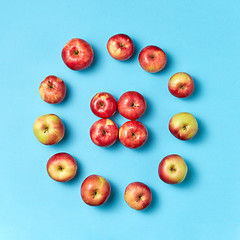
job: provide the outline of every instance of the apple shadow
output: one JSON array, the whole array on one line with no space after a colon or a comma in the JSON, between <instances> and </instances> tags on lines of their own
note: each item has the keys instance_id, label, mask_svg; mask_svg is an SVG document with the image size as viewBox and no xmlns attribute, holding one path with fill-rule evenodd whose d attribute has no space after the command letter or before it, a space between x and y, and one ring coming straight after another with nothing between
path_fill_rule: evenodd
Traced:
<instances>
[{"instance_id":1,"label":"apple shadow","mask_svg":"<svg viewBox=\"0 0 240 240\"><path fill-rule=\"evenodd\" d=\"M80 162L77 157L72 155L76 161L77 163L77 170L76 174L74 178L67 182L65 183L68 185L75 185L76 183L79 184L80 176L83 171L82 172L83 166Z\"/></svg>"},{"instance_id":2,"label":"apple shadow","mask_svg":"<svg viewBox=\"0 0 240 240\"><path fill-rule=\"evenodd\" d=\"M195 185L197 181L197 173L191 162L187 161L189 160L184 159L188 167L188 171L185 179L181 183L173 185L174 187L181 188L187 188L191 187Z\"/></svg>"},{"instance_id":3,"label":"apple shadow","mask_svg":"<svg viewBox=\"0 0 240 240\"><path fill-rule=\"evenodd\" d=\"M116 204L116 200L119 199L120 199L119 193L119 189L118 191L117 188L115 184L108 180L111 186L111 192L109 197L107 201L102 205L97 208L100 210L104 210L105 212L107 208L108 209L111 211L112 211L111 208Z\"/></svg>"},{"instance_id":4,"label":"apple shadow","mask_svg":"<svg viewBox=\"0 0 240 240\"><path fill-rule=\"evenodd\" d=\"M65 97L62 102L61 102L57 104L53 104L54 106L55 108L55 106L58 107L62 107L66 105L71 101L71 97L72 95L71 93L72 89L69 83L68 83L62 78L65 83L66 87L66 93Z\"/></svg>"},{"instance_id":5,"label":"apple shadow","mask_svg":"<svg viewBox=\"0 0 240 240\"><path fill-rule=\"evenodd\" d=\"M137 60L138 62L138 56L141 50L141 49L137 41L131 37L132 40L134 45L134 51L132 56L128 59L124 61L120 61L122 62L128 64L126 63L132 62Z\"/></svg>"},{"instance_id":6,"label":"apple shadow","mask_svg":"<svg viewBox=\"0 0 240 240\"><path fill-rule=\"evenodd\" d=\"M148 118L150 118L149 115L151 116L151 115L153 112L153 106L152 102L148 97L144 96L145 100L146 100L147 106L145 113L138 119L136 120L142 122L147 121Z\"/></svg>"},{"instance_id":7,"label":"apple shadow","mask_svg":"<svg viewBox=\"0 0 240 240\"><path fill-rule=\"evenodd\" d=\"M151 188L150 187L152 195L152 200L150 204L146 209L140 211L145 214L149 214L155 211L156 211L156 210L159 206L160 200L158 192L160 191L155 191L155 189Z\"/></svg>"},{"instance_id":8,"label":"apple shadow","mask_svg":"<svg viewBox=\"0 0 240 240\"><path fill-rule=\"evenodd\" d=\"M198 123L198 131L196 135L191 139L186 141L186 142L190 144L194 144L198 143L202 141L206 138L207 130L206 131L206 126L201 119L197 118L196 119Z\"/></svg>"},{"instance_id":9,"label":"apple shadow","mask_svg":"<svg viewBox=\"0 0 240 240\"><path fill-rule=\"evenodd\" d=\"M118 137L116 141L113 145L106 147L98 147L101 149L104 151L112 151L116 152L116 149L120 148L122 144L121 143ZM95 146L97 147L99 146Z\"/></svg>"},{"instance_id":10,"label":"apple shadow","mask_svg":"<svg viewBox=\"0 0 240 240\"><path fill-rule=\"evenodd\" d=\"M62 121L64 125L65 129L65 133L63 139L55 145L52 145L52 146L57 148L61 147L65 144L70 141L70 137L72 130L71 132L71 128L70 126L65 120L61 118Z\"/></svg>"},{"instance_id":11,"label":"apple shadow","mask_svg":"<svg viewBox=\"0 0 240 240\"><path fill-rule=\"evenodd\" d=\"M118 120L120 118L118 117L122 115L117 111L119 110L116 110L115 114L109 118L115 123L116 123L118 127L118 130L120 128L119 124L117 124ZM115 96L116 101L118 101L118 100Z\"/></svg>"},{"instance_id":12,"label":"apple shadow","mask_svg":"<svg viewBox=\"0 0 240 240\"><path fill-rule=\"evenodd\" d=\"M181 99L184 101L189 101L187 100L191 101L196 99L200 97L202 93L202 85L201 85L199 80L196 78L194 77L196 76L192 76L192 77L194 81L194 90L192 94L188 97L184 98Z\"/></svg>"},{"instance_id":13,"label":"apple shadow","mask_svg":"<svg viewBox=\"0 0 240 240\"><path fill-rule=\"evenodd\" d=\"M154 144L156 138L155 137L154 133L153 132L155 131L151 131L153 130L147 127L148 131L148 138L145 144L142 146L136 149L133 149L133 150L138 152L141 153L148 151L149 151Z\"/></svg>"}]
</instances>

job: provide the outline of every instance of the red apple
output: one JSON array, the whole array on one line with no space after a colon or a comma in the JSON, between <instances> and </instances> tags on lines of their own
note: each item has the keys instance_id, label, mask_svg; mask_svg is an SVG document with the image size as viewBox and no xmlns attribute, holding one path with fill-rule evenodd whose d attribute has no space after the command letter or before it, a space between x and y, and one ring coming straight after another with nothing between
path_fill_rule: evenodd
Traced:
<instances>
[{"instance_id":1,"label":"red apple","mask_svg":"<svg viewBox=\"0 0 240 240\"><path fill-rule=\"evenodd\" d=\"M54 180L60 182L66 182L70 180L76 175L77 169L77 163L76 161L70 154L66 153L57 153L50 158L47 163L47 171L50 177Z\"/></svg>"},{"instance_id":2,"label":"red apple","mask_svg":"<svg viewBox=\"0 0 240 240\"><path fill-rule=\"evenodd\" d=\"M169 125L169 129L172 134L177 138L181 140L188 140L194 137L196 134L198 130L198 125L197 121L193 115L189 113L186 112L182 112L175 115L170 119Z\"/></svg>"},{"instance_id":3,"label":"red apple","mask_svg":"<svg viewBox=\"0 0 240 240\"><path fill-rule=\"evenodd\" d=\"M93 97L90 103L90 107L93 113L97 116L104 119L113 116L117 109L117 102L115 98L110 94L105 92L100 92Z\"/></svg>"},{"instance_id":4,"label":"red apple","mask_svg":"<svg viewBox=\"0 0 240 240\"><path fill-rule=\"evenodd\" d=\"M140 182L135 182L131 183L126 187L124 195L124 198L127 204L132 208L136 210L142 210L146 208L150 205L152 199L152 195L151 191L148 186Z\"/></svg>"},{"instance_id":5,"label":"red apple","mask_svg":"<svg viewBox=\"0 0 240 240\"><path fill-rule=\"evenodd\" d=\"M63 137L65 133L65 128L63 123L59 117L57 115L53 114L46 114L48 115L43 115L37 118L33 126L33 131L38 140L43 144L48 145L52 145L57 143L62 140Z\"/></svg>"},{"instance_id":6,"label":"red apple","mask_svg":"<svg viewBox=\"0 0 240 240\"><path fill-rule=\"evenodd\" d=\"M39 88L39 92L42 99L46 102L52 104L54 104L62 102L65 97L66 93L66 86L63 80L53 75L49 75L51 76L47 76L41 83Z\"/></svg>"},{"instance_id":7,"label":"red apple","mask_svg":"<svg viewBox=\"0 0 240 240\"><path fill-rule=\"evenodd\" d=\"M101 147L106 147L110 146L115 143L116 139L117 141L118 133L118 128L117 126L112 120L108 119L100 119L93 124L90 129L90 137L94 144Z\"/></svg>"},{"instance_id":8,"label":"red apple","mask_svg":"<svg viewBox=\"0 0 240 240\"><path fill-rule=\"evenodd\" d=\"M183 98L187 97L191 95L194 89L194 82L191 76L188 74L184 72L178 72L171 77L168 84L168 88L171 94L176 97L181 98Z\"/></svg>"},{"instance_id":9,"label":"red apple","mask_svg":"<svg viewBox=\"0 0 240 240\"><path fill-rule=\"evenodd\" d=\"M135 120L141 117L144 113L147 107L147 105L144 97L139 93L135 91L127 91L129 92L125 92L119 99L118 104L118 109L120 114L124 117L130 120Z\"/></svg>"},{"instance_id":10,"label":"red apple","mask_svg":"<svg viewBox=\"0 0 240 240\"><path fill-rule=\"evenodd\" d=\"M129 121L127 122L126 122L120 127L119 132L119 139L123 145L129 148L138 148L144 145L147 140L148 136L148 132L146 128L141 122L135 121Z\"/></svg>"},{"instance_id":11,"label":"red apple","mask_svg":"<svg viewBox=\"0 0 240 240\"><path fill-rule=\"evenodd\" d=\"M158 172L160 179L165 182L169 184L177 184L181 182L185 179L187 172L188 169L186 164L183 158L180 156L176 154L171 154L173 155L169 155L163 158L159 165Z\"/></svg>"},{"instance_id":12,"label":"red apple","mask_svg":"<svg viewBox=\"0 0 240 240\"><path fill-rule=\"evenodd\" d=\"M64 62L70 69L75 70L81 70L85 69L90 66L93 60L94 55L93 50L90 44L84 40L79 38L75 38L73 39L72 39L63 47L62 52L62 58Z\"/></svg>"},{"instance_id":13,"label":"red apple","mask_svg":"<svg viewBox=\"0 0 240 240\"><path fill-rule=\"evenodd\" d=\"M92 206L98 206L103 204L106 202L110 195L111 189L111 187L109 183L104 177L97 175L90 175L84 180L81 186L81 196L84 202L89 205Z\"/></svg>"},{"instance_id":14,"label":"red apple","mask_svg":"<svg viewBox=\"0 0 240 240\"><path fill-rule=\"evenodd\" d=\"M126 60L130 58L133 54L134 50L134 45L132 40L128 35L122 34L118 34L113 36L108 40L107 44L107 48L109 53L114 59L119 60Z\"/></svg>"},{"instance_id":15,"label":"red apple","mask_svg":"<svg viewBox=\"0 0 240 240\"><path fill-rule=\"evenodd\" d=\"M151 73L155 73L161 71L164 67L166 64L167 58L165 52L160 48L156 46L151 45L142 49L139 55L139 62L141 67L146 71Z\"/></svg>"}]
</instances>

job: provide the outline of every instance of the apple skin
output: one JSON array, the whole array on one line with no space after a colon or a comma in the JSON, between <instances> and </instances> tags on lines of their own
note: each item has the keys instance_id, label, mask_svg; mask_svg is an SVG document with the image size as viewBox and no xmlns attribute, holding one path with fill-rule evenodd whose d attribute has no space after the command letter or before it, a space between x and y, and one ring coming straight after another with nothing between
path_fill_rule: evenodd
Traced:
<instances>
[{"instance_id":1,"label":"apple skin","mask_svg":"<svg viewBox=\"0 0 240 240\"><path fill-rule=\"evenodd\" d=\"M147 106L145 99L141 94L135 91L128 91L121 95L118 102L118 110L121 115L126 118L130 120L135 120L139 118L143 115L146 110Z\"/></svg>"},{"instance_id":2,"label":"apple skin","mask_svg":"<svg viewBox=\"0 0 240 240\"><path fill-rule=\"evenodd\" d=\"M94 55L93 49L89 43L82 39L76 38L75 38L68 41L64 47L63 47L61 55L64 62L70 69L75 70L82 70L88 68L92 63Z\"/></svg>"},{"instance_id":3,"label":"apple skin","mask_svg":"<svg viewBox=\"0 0 240 240\"><path fill-rule=\"evenodd\" d=\"M127 122L126 122L120 127L119 132L119 139L123 145L129 148L136 149L134 148L138 148L144 145L147 140L148 136L148 132L147 129L141 122L137 121L129 121Z\"/></svg>"},{"instance_id":4,"label":"apple skin","mask_svg":"<svg viewBox=\"0 0 240 240\"><path fill-rule=\"evenodd\" d=\"M181 182L185 179L188 169L186 164L183 158L180 156L176 154L171 154L173 155L169 155L163 158L159 165L158 170L158 172L160 179L166 183L171 184L177 184Z\"/></svg>"},{"instance_id":5,"label":"apple skin","mask_svg":"<svg viewBox=\"0 0 240 240\"><path fill-rule=\"evenodd\" d=\"M128 35L122 34L118 34L113 36L108 40L107 45L107 49L109 53L114 59L123 61L128 59L133 55L134 49L134 44L132 40Z\"/></svg>"},{"instance_id":6,"label":"apple skin","mask_svg":"<svg viewBox=\"0 0 240 240\"><path fill-rule=\"evenodd\" d=\"M189 113L185 112L183 112L181 113L175 114L170 120L169 125L169 129L172 134L177 138L181 140L188 140L194 137L196 134L198 130L198 125L197 121L193 115Z\"/></svg>"},{"instance_id":7,"label":"apple skin","mask_svg":"<svg viewBox=\"0 0 240 240\"><path fill-rule=\"evenodd\" d=\"M165 52L160 48L156 46L151 45L142 49L139 55L139 62L141 67L146 71L151 73L155 73L160 71L165 67L167 59Z\"/></svg>"},{"instance_id":8,"label":"apple skin","mask_svg":"<svg viewBox=\"0 0 240 240\"><path fill-rule=\"evenodd\" d=\"M62 102L65 97L66 93L66 86L63 80L53 75L49 75L51 76L47 76L41 83L39 87L39 93L42 99L46 102L50 104L56 104Z\"/></svg>"},{"instance_id":9,"label":"apple skin","mask_svg":"<svg viewBox=\"0 0 240 240\"><path fill-rule=\"evenodd\" d=\"M111 188L110 184L104 177L97 175L90 175L84 180L81 186L81 196L84 202L89 205L92 206L99 206L105 203L109 197L111 192Z\"/></svg>"},{"instance_id":10,"label":"apple skin","mask_svg":"<svg viewBox=\"0 0 240 240\"><path fill-rule=\"evenodd\" d=\"M108 119L100 119L93 124L90 129L90 135L92 142L98 146L103 147L107 147L112 145L116 142L118 135L118 128L117 126L112 120Z\"/></svg>"},{"instance_id":11,"label":"apple skin","mask_svg":"<svg viewBox=\"0 0 240 240\"><path fill-rule=\"evenodd\" d=\"M43 115L37 118L34 123L33 127L33 131L37 139L43 144L48 145L52 145L57 143L63 139L65 132L65 128L63 123L59 117L57 115L53 114L46 114L48 115Z\"/></svg>"},{"instance_id":12,"label":"apple skin","mask_svg":"<svg viewBox=\"0 0 240 240\"><path fill-rule=\"evenodd\" d=\"M106 92L99 92L101 93L97 93L92 99L90 103L90 107L93 113L97 116L105 119L110 117L114 115L117 109L117 102L115 98L110 94Z\"/></svg>"},{"instance_id":13,"label":"apple skin","mask_svg":"<svg viewBox=\"0 0 240 240\"><path fill-rule=\"evenodd\" d=\"M168 83L168 88L171 94L176 97L181 98L185 98L191 95L194 90L194 82L191 76L188 74L184 72L177 72L179 73L175 73L170 79Z\"/></svg>"},{"instance_id":14,"label":"apple skin","mask_svg":"<svg viewBox=\"0 0 240 240\"><path fill-rule=\"evenodd\" d=\"M134 182L132 183L131 183L126 187L124 195L124 198L127 204L132 208L136 210L142 210L148 207L150 204L152 200L152 195L151 191L148 186L143 183L139 182Z\"/></svg>"},{"instance_id":15,"label":"apple skin","mask_svg":"<svg viewBox=\"0 0 240 240\"><path fill-rule=\"evenodd\" d=\"M66 182L72 179L76 175L77 169L77 163L76 161L70 154L66 153L57 153L50 158L47 163L47 171L49 176L54 180L60 182Z\"/></svg>"}]
</instances>

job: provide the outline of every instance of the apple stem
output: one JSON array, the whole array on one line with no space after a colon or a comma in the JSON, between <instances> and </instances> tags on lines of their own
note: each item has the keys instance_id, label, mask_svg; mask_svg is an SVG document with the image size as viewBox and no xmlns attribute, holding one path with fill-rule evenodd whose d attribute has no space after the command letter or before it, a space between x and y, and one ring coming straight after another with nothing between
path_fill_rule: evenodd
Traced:
<instances>
[{"instance_id":1,"label":"apple stem","mask_svg":"<svg viewBox=\"0 0 240 240\"><path fill-rule=\"evenodd\" d=\"M48 82L48 86L51 88L53 88L53 86L51 82L49 80Z\"/></svg>"},{"instance_id":2,"label":"apple stem","mask_svg":"<svg viewBox=\"0 0 240 240\"><path fill-rule=\"evenodd\" d=\"M79 54L79 52L76 48L76 50L74 50L74 54L77 55Z\"/></svg>"},{"instance_id":3,"label":"apple stem","mask_svg":"<svg viewBox=\"0 0 240 240\"><path fill-rule=\"evenodd\" d=\"M44 130L44 134L45 133L48 131L48 127L47 126Z\"/></svg>"}]
</instances>

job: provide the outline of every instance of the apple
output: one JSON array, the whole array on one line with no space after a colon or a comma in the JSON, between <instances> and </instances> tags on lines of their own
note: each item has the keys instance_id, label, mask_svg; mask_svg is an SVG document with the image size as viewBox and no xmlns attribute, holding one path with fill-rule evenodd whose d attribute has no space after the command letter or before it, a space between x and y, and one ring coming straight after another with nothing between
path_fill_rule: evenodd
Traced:
<instances>
[{"instance_id":1,"label":"apple","mask_svg":"<svg viewBox=\"0 0 240 240\"><path fill-rule=\"evenodd\" d=\"M101 93L97 93L92 99L90 103L90 107L93 113L97 116L101 118L108 118L114 115L117 109L117 102L115 98L110 94L106 92L99 92Z\"/></svg>"},{"instance_id":2,"label":"apple","mask_svg":"<svg viewBox=\"0 0 240 240\"><path fill-rule=\"evenodd\" d=\"M141 122L137 121L130 121L126 122L120 127L119 132L119 139L121 143L125 146L129 148L138 148L144 145L147 140L148 136L148 132L147 129Z\"/></svg>"},{"instance_id":3,"label":"apple","mask_svg":"<svg viewBox=\"0 0 240 240\"><path fill-rule=\"evenodd\" d=\"M90 175L84 180L81 186L81 196L84 202L89 205L92 206L97 206L101 205L105 203L109 197L111 192L111 187L109 183L104 177L97 175Z\"/></svg>"},{"instance_id":4,"label":"apple","mask_svg":"<svg viewBox=\"0 0 240 240\"><path fill-rule=\"evenodd\" d=\"M117 126L112 120L108 119L100 119L93 124L90 129L90 137L94 144L101 147L106 147L110 146L116 142L118 135L118 128Z\"/></svg>"},{"instance_id":5,"label":"apple","mask_svg":"<svg viewBox=\"0 0 240 240\"><path fill-rule=\"evenodd\" d=\"M151 45L142 49L139 55L139 62L141 67L146 71L151 73L155 73L161 71L164 67L166 64L167 58L165 52L160 48L156 46Z\"/></svg>"},{"instance_id":6,"label":"apple","mask_svg":"<svg viewBox=\"0 0 240 240\"><path fill-rule=\"evenodd\" d=\"M93 60L94 54L93 50L90 44L84 40L79 38L75 38L68 41L64 47L63 47L61 55L64 62L70 69L75 70L82 70L88 68L91 64Z\"/></svg>"},{"instance_id":7,"label":"apple","mask_svg":"<svg viewBox=\"0 0 240 240\"><path fill-rule=\"evenodd\" d=\"M134 45L132 40L128 35L122 34L118 34L113 36L108 40L107 45L107 49L109 53L114 59L123 61L128 59L133 55L134 49Z\"/></svg>"},{"instance_id":8,"label":"apple","mask_svg":"<svg viewBox=\"0 0 240 240\"><path fill-rule=\"evenodd\" d=\"M139 118L143 115L146 110L147 106L145 99L141 94L135 91L129 91L122 94L123 95L119 98L118 105L118 110L121 115L126 118L130 120L135 120Z\"/></svg>"},{"instance_id":9,"label":"apple","mask_svg":"<svg viewBox=\"0 0 240 240\"><path fill-rule=\"evenodd\" d=\"M175 73L170 79L168 83L168 88L171 94L176 97L180 98L184 98L187 97L191 95L194 89L194 82L191 76L188 74L184 72L177 72L179 73Z\"/></svg>"},{"instance_id":10,"label":"apple","mask_svg":"<svg viewBox=\"0 0 240 240\"><path fill-rule=\"evenodd\" d=\"M181 182L185 179L187 172L188 169L186 164L183 158L180 156L176 154L171 154L173 155L169 155L163 158L159 165L158 172L160 179L166 183L171 184L177 184Z\"/></svg>"},{"instance_id":11,"label":"apple","mask_svg":"<svg viewBox=\"0 0 240 240\"><path fill-rule=\"evenodd\" d=\"M65 132L65 128L63 123L59 117L57 115L53 114L46 114L48 115L43 115L37 118L34 123L33 127L33 131L37 139L43 144L48 145L52 145L57 143L62 140L63 137Z\"/></svg>"},{"instance_id":12,"label":"apple","mask_svg":"<svg viewBox=\"0 0 240 240\"><path fill-rule=\"evenodd\" d=\"M196 134L198 130L198 125L197 121L193 115L189 113L186 112L182 112L175 115L170 119L169 125L169 129L172 134L177 138L181 140L188 140L194 137Z\"/></svg>"},{"instance_id":13,"label":"apple","mask_svg":"<svg viewBox=\"0 0 240 240\"><path fill-rule=\"evenodd\" d=\"M53 75L49 75L51 76L47 76L41 83L39 87L39 93L42 99L46 102L52 104L54 104L62 102L65 97L66 93L66 86L63 80L58 77L57 77Z\"/></svg>"},{"instance_id":14,"label":"apple","mask_svg":"<svg viewBox=\"0 0 240 240\"><path fill-rule=\"evenodd\" d=\"M152 200L152 195L151 191L148 186L143 183L139 182L134 182L132 183L131 183L126 187L124 195L124 198L127 204L132 208L136 210L142 210L148 207L150 204Z\"/></svg>"},{"instance_id":15,"label":"apple","mask_svg":"<svg viewBox=\"0 0 240 240\"><path fill-rule=\"evenodd\" d=\"M49 176L54 180L60 182L66 182L72 179L76 175L77 169L77 163L76 161L70 154L61 152L63 153L58 153L54 155L48 160L47 165L47 171Z\"/></svg>"}]
</instances>

